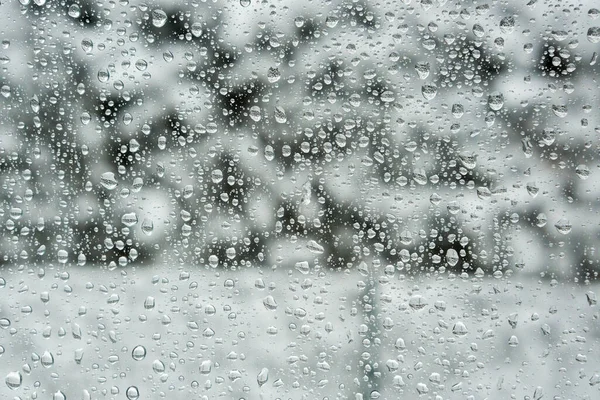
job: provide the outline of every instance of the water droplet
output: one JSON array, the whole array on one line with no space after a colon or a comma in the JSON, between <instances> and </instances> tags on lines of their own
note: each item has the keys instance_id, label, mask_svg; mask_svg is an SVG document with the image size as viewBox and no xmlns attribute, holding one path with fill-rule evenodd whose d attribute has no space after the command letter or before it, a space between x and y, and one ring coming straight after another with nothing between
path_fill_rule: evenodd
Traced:
<instances>
[{"instance_id":1,"label":"water droplet","mask_svg":"<svg viewBox=\"0 0 600 400\"><path fill-rule=\"evenodd\" d=\"M307 244L307 246L306 246L308 250L315 254L321 254L325 251L324 250L323 246L322 246L314 240L310 240Z\"/></svg>"},{"instance_id":2,"label":"water droplet","mask_svg":"<svg viewBox=\"0 0 600 400\"><path fill-rule=\"evenodd\" d=\"M488 104L490 108L494 111L498 111L503 108L504 102L504 95L498 92L492 92L488 97Z\"/></svg>"},{"instance_id":3,"label":"water droplet","mask_svg":"<svg viewBox=\"0 0 600 400\"><path fill-rule=\"evenodd\" d=\"M262 368L258 375L257 376L257 382L260 388L261 387L268 381L269 370L266 368Z\"/></svg>"},{"instance_id":4,"label":"water droplet","mask_svg":"<svg viewBox=\"0 0 600 400\"><path fill-rule=\"evenodd\" d=\"M420 310L422 309L428 304L426 300L420 295L414 295L410 298L409 302L409 306L413 309L416 310Z\"/></svg>"},{"instance_id":5,"label":"water droplet","mask_svg":"<svg viewBox=\"0 0 600 400\"><path fill-rule=\"evenodd\" d=\"M153 221L147 218L145 218L142 222L141 229L143 233L149 236L152 235L154 228L154 226Z\"/></svg>"},{"instance_id":6,"label":"water droplet","mask_svg":"<svg viewBox=\"0 0 600 400\"><path fill-rule=\"evenodd\" d=\"M15 372L9 372L6 377L5 380L6 385L11 389L14 390L20 387L23 379L21 373L17 371L13 371Z\"/></svg>"},{"instance_id":7,"label":"water droplet","mask_svg":"<svg viewBox=\"0 0 600 400\"><path fill-rule=\"evenodd\" d=\"M130 212L122 215L121 220L121 221L125 226L129 227L133 226L138 223L138 217L136 213L134 212Z\"/></svg>"},{"instance_id":8,"label":"water droplet","mask_svg":"<svg viewBox=\"0 0 600 400\"><path fill-rule=\"evenodd\" d=\"M388 91L384 91L381 95L381 101L385 103L390 103L394 101L395 100L395 96L394 92L387 90Z\"/></svg>"},{"instance_id":9,"label":"water droplet","mask_svg":"<svg viewBox=\"0 0 600 400\"><path fill-rule=\"evenodd\" d=\"M464 323L459 321L455 323L452 329L453 334L457 335L458 336L465 336L468 332L468 331Z\"/></svg>"},{"instance_id":10,"label":"water droplet","mask_svg":"<svg viewBox=\"0 0 600 400\"><path fill-rule=\"evenodd\" d=\"M458 263L459 259L459 256L456 250L451 248L452 249L448 249L446 253L446 260L449 265L453 267L454 266Z\"/></svg>"},{"instance_id":11,"label":"water droplet","mask_svg":"<svg viewBox=\"0 0 600 400\"><path fill-rule=\"evenodd\" d=\"M72 4L71 6L70 4L68 11L68 15L72 18L79 18L81 14L80 8L78 4Z\"/></svg>"},{"instance_id":12,"label":"water droplet","mask_svg":"<svg viewBox=\"0 0 600 400\"><path fill-rule=\"evenodd\" d=\"M211 172L211 178L212 182L216 184L219 183L223 180L223 173L220 169L216 169Z\"/></svg>"},{"instance_id":13,"label":"water droplet","mask_svg":"<svg viewBox=\"0 0 600 400\"><path fill-rule=\"evenodd\" d=\"M568 111L567 106L563 105L552 105L552 110L554 114L560 118L563 118L567 116L568 115Z\"/></svg>"},{"instance_id":14,"label":"water droplet","mask_svg":"<svg viewBox=\"0 0 600 400\"><path fill-rule=\"evenodd\" d=\"M202 26L200 22L196 22L192 24L191 31L193 36L196 37L200 37L203 33L203 31Z\"/></svg>"},{"instance_id":15,"label":"water droplet","mask_svg":"<svg viewBox=\"0 0 600 400\"><path fill-rule=\"evenodd\" d=\"M66 250L62 249L60 249L57 253L57 259L59 262L59 263L63 264L67 263L68 259L68 253Z\"/></svg>"},{"instance_id":16,"label":"water droplet","mask_svg":"<svg viewBox=\"0 0 600 400\"><path fill-rule=\"evenodd\" d=\"M84 38L81 42L81 46L84 52L89 54L90 53L92 52L94 44L93 43L92 39L88 38Z\"/></svg>"},{"instance_id":17,"label":"water droplet","mask_svg":"<svg viewBox=\"0 0 600 400\"><path fill-rule=\"evenodd\" d=\"M591 291L588 291L586 294L586 298L589 305L591 306L595 306L597 303L597 298L595 293Z\"/></svg>"},{"instance_id":18,"label":"water droplet","mask_svg":"<svg viewBox=\"0 0 600 400\"><path fill-rule=\"evenodd\" d=\"M507 16L501 19L499 26L501 31L501 32L505 34L509 34L513 32L515 27L515 20L514 16Z\"/></svg>"},{"instance_id":19,"label":"water droplet","mask_svg":"<svg viewBox=\"0 0 600 400\"><path fill-rule=\"evenodd\" d=\"M152 23L154 27L160 28L162 27L166 24L167 20L167 16L165 12L163 10L159 9L154 9L152 12Z\"/></svg>"},{"instance_id":20,"label":"water droplet","mask_svg":"<svg viewBox=\"0 0 600 400\"><path fill-rule=\"evenodd\" d=\"M539 191L539 188L535 182L528 182L526 185L526 189L529 195L533 198L534 198L538 195Z\"/></svg>"},{"instance_id":21,"label":"water droplet","mask_svg":"<svg viewBox=\"0 0 600 400\"><path fill-rule=\"evenodd\" d=\"M53 394L53 400L66 400L67 398L65 394L61 391L59 390Z\"/></svg>"},{"instance_id":22,"label":"water droplet","mask_svg":"<svg viewBox=\"0 0 600 400\"><path fill-rule=\"evenodd\" d=\"M155 306L155 298L151 296L149 296L145 299L144 304L144 308L148 310L153 309Z\"/></svg>"},{"instance_id":23,"label":"water droplet","mask_svg":"<svg viewBox=\"0 0 600 400\"><path fill-rule=\"evenodd\" d=\"M277 123L286 123L287 121L286 111L280 106L276 106L274 112L274 116Z\"/></svg>"},{"instance_id":24,"label":"water droplet","mask_svg":"<svg viewBox=\"0 0 600 400\"><path fill-rule=\"evenodd\" d=\"M419 62L415 65L415 69L418 75L421 80L424 80L429 76L431 67L429 63L425 62Z\"/></svg>"},{"instance_id":25,"label":"water droplet","mask_svg":"<svg viewBox=\"0 0 600 400\"><path fill-rule=\"evenodd\" d=\"M272 146L271 145L267 145L264 149L264 155L266 160L268 161L272 161L275 157L275 152Z\"/></svg>"},{"instance_id":26,"label":"water droplet","mask_svg":"<svg viewBox=\"0 0 600 400\"><path fill-rule=\"evenodd\" d=\"M268 70L267 74L267 78L270 83L274 83L280 80L281 76L281 74L278 68L270 67Z\"/></svg>"},{"instance_id":27,"label":"water droplet","mask_svg":"<svg viewBox=\"0 0 600 400\"><path fill-rule=\"evenodd\" d=\"M34 95L32 99L30 101L30 107L33 112L37 114L39 112L40 108L40 104L39 99L37 95Z\"/></svg>"},{"instance_id":28,"label":"water droplet","mask_svg":"<svg viewBox=\"0 0 600 400\"><path fill-rule=\"evenodd\" d=\"M476 167L477 163L477 156L475 153L469 152L465 152L460 154L459 155L459 159L464 166L468 169L473 169Z\"/></svg>"},{"instance_id":29,"label":"water droplet","mask_svg":"<svg viewBox=\"0 0 600 400\"><path fill-rule=\"evenodd\" d=\"M174 60L174 55L170 50L166 50L168 51L163 52L163 57L164 61L168 63Z\"/></svg>"},{"instance_id":30,"label":"water droplet","mask_svg":"<svg viewBox=\"0 0 600 400\"><path fill-rule=\"evenodd\" d=\"M200 373L205 375L210 374L210 373L212 370L212 361L210 360L203 360L199 368L199 371Z\"/></svg>"},{"instance_id":31,"label":"water droplet","mask_svg":"<svg viewBox=\"0 0 600 400\"><path fill-rule=\"evenodd\" d=\"M234 247L230 247L226 249L226 255L228 259L234 259L236 256L236 250Z\"/></svg>"},{"instance_id":32,"label":"water droplet","mask_svg":"<svg viewBox=\"0 0 600 400\"><path fill-rule=\"evenodd\" d=\"M267 310L273 311L276 310L278 305L273 297L274 296L269 295L263 299L263 304Z\"/></svg>"},{"instance_id":33,"label":"water droplet","mask_svg":"<svg viewBox=\"0 0 600 400\"><path fill-rule=\"evenodd\" d=\"M126 391L126 395L129 400L137 400L139 397L139 391L137 387L135 386L129 386Z\"/></svg>"},{"instance_id":34,"label":"water droplet","mask_svg":"<svg viewBox=\"0 0 600 400\"><path fill-rule=\"evenodd\" d=\"M104 70L102 70L98 71L97 77L99 81L99 82L104 83L108 82L110 78L110 72L106 69Z\"/></svg>"},{"instance_id":35,"label":"water droplet","mask_svg":"<svg viewBox=\"0 0 600 400\"><path fill-rule=\"evenodd\" d=\"M571 232L572 226L569 220L563 218L558 221L555 225L555 227L560 234L566 235L570 233Z\"/></svg>"},{"instance_id":36,"label":"water droplet","mask_svg":"<svg viewBox=\"0 0 600 400\"><path fill-rule=\"evenodd\" d=\"M240 5L243 7L247 7L251 4L251 0L240 0Z\"/></svg>"},{"instance_id":37,"label":"water droplet","mask_svg":"<svg viewBox=\"0 0 600 400\"><path fill-rule=\"evenodd\" d=\"M42 355L40 360L42 365L47 368L51 367L54 363L54 356L49 351L45 351Z\"/></svg>"},{"instance_id":38,"label":"water droplet","mask_svg":"<svg viewBox=\"0 0 600 400\"><path fill-rule=\"evenodd\" d=\"M132 358L137 361L139 361L143 360L146 356L146 349L143 345L138 345L133 348L132 353Z\"/></svg>"},{"instance_id":39,"label":"water droplet","mask_svg":"<svg viewBox=\"0 0 600 400\"><path fill-rule=\"evenodd\" d=\"M250 114L251 119L255 121L256 122L260 121L262 117L261 114L261 108L255 105L250 108L249 116Z\"/></svg>"},{"instance_id":40,"label":"water droplet","mask_svg":"<svg viewBox=\"0 0 600 400\"><path fill-rule=\"evenodd\" d=\"M306 261L300 261L302 262L297 262L295 265L295 269L305 275L310 273L310 267L308 262Z\"/></svg>"},{"instance_id":41,"label":"water droplet","mask_svg":"<svg viewBox=\"0 0 600 400\"><path fill-rule=\"evenodd\" d=\"M485 29L479 24L474 24L472 28L472 31L475 36L479 38L482 38L484 35L485 37Z\"/></svg>"},{"instance_id":42,"label":"water droplet","mask_svg":"<svg viewBox=\"0 0 600 400\"><path fill-rule=\"evenodd\" d=\"M117 187L118 183L113 172L106 172L101 175L100 182L102 186L109 190L113 190Z\"/></svg>"},{"instance_id":43,"label":"water droplet","mask_svg":"<svg viewBox=\"0 0 600 400\"><path fill-rule=\"evenodd\" d=\"M587 32L587 40L592 43L600 43L600 27L590 27Z\"/></svg>"},{"instance_id":44,"label":"water droplet","mask_svg":"<svg viewBox=\"0 0 600 400\"><path fill-rule=\"evenodd\" d=\"M581 164L576 167L575 171L577 175L580 179L585 180L589 178L590 174L590 168L583 164Z\"/></svg>"},{"instance_id":45,"label":"water droplet","mask_svg":"<svg viewBox=\"0 0 600 400\"><path fill-rule=\"evenodd\" d=\"M163 373L165 370L166 369L164 364L162 361L158 360L154 360L152 364L152 368L155 373Z\"/></svg>"},{"instance_id":46,"label":"water droplet","mask_svg":"<svg viewBox=\"0 0 600 400\"><path fill-rule=\"evenodd\" d=\"M422 86L422 93L423 97L427 100L431 100L435 98L437 94L437 85L433 83L429 84L426 84Z\"/></svg>"}]
</instances>

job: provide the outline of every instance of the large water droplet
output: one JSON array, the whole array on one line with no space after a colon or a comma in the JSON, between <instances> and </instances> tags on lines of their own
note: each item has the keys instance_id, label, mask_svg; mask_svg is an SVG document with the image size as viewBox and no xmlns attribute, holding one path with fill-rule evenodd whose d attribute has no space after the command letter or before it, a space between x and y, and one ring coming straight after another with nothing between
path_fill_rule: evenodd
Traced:
<instances>
[{"instance_id":1,"label":"large water droplet","mask_svg":"<svg viewBox=\"0 0 600 400\"><path fill-rule=\"evenodd\" d=\"M587 40L592 43L599 43L600 41L600 27L590 27L587 32Z\"/></svg>"},{"instance_id":2,"label":"large water droplet","mask_svg":"<svg viewBox=\"0 0 600 400\"><path fill-rule=\"evenodd\" d=\"M513 32L515 27L515 20L514 16L506 16L501 20L499 25L501 32L505 34L509 34Z\"/></svg>"},{"instance_id":3,"label":"large water droplet","mask_svg":"<svg viewBox=\"0 0 600 400\"><path fill-rule=\"evenodd\" d=\"M113 190L117 187L118 183L113 172L106 172L101 175L100 182L102 186L109 190Z\"/></svg>"},{"instance_id":4,"label":"large water droplet","mask_svg":"<svg viewBox=\"0 0 600 400\"><path fill-rule=\"evenodd\" d=\"M6 385L11 389L14 390L20 387L23 379L21 373L17 371L13 371L15 372L9 372L6 377L5 380Z\"/></svg>"},{"instance_id":5,"label":"large water droplet","mask_svg":"<svg viewBox=\"0 0 600 400\"><path fill-rule=\"evenodd\" d=\"M314 240L310 240L307 244L307 249L308 249L313 253L317 254L321 254L325 251L324 250L323 246L322 246Z\"/></svg>"},{"instance_id":6,"label":"large water droplet","mask_svg":"<svg viewBox=\"0 0 600 400\"><path fill-rule=\"evenodd\" d=\"M138 223L138 217L136 213L134 212L130 212L122 215L121 220L122 223L128 227L130 227Z\"/></svg>"},{"instance_id":7,"label":"large water droplet","mask_svg":"<svg viewBox=\"0 0 600 400\"><path fill-rule=\"evenodd\" d=\"M453 334L457 335L458 336L463 336L467 334L469 332L468 331L464 323L460 321L459 321L455 323L452 329Z\"/></svg>"},{"instance_id":8,"label":"large water droplet","mask_svg":"<svg viewBox=\"0 0 600 400\"><path fill-rule=\"evenodd\" d=\"M146 349L143 345L138 345L133 348L132 353L132 357L134 360L139 361L143 360L146 356Z\"/></svg>"},{"instance_id":9,"label":"large water droplet","mask_svg":"<svg viewBox=\"0 0 600 400\"><path fill-rule=\"evenodd\" d=\"M501 110L504 104L504 95L498 92L492 92L488 97L488 104L491 109L495 111Z\"/></svg>"},{"instance_id":10,"label":"large water droplet","mask_svg":"<svg viewBox=\"0 0 600 400\"><path fill-rule=\"evenodd\" d=\"M142 222L141 229L143 233L149 236L152 235L152 234L154 230L154 224L152 220L147 218L145 218Z\"/></svg>"},{"instance_id":11,"label":"large water droplet","mask_svg":"<svg viewBox=\"0 0 600 400\"><path fill-rule=\"evenodd\" d=\"M437 85L433 83L429 84L426 84L422 86L422 93L423 97L427 100L431 100L435 98L437 94Z\"/></svg>"},{"instance_id":12,"label":"large water droplet","mask_svg":"<svg viewBox=\"0 0 600 400\"><path fill-rule=\"evenodd\" d=\"M263 299L263 304L267 310L273 311L276 310L278 305L273 297L274 296L269 295Z\"/></svg>"},{"instance_id":13,"label":"large water droplet","mask_svg":"<svg viewBox=\"0 0 600 400\"><path fill-rule=\"evenodd\" d=\"M51 367L54 363L54 356L49 351L45 351L42 355L40 359L42 365L47 368Z\"/></svg>"},{"instance_id":14,"label":"large water droplet","mask_svg":"<svg viewBox=\"0 0 600 400\"><path fill-rule=\"evenodd\" d=\"M454 266L458 263L459 259L459 256L456 250L451 248L447 250L446 255L446 260L449 265L453 267Z\"/></svg>"},{"instance_id":15,"label":"large water droplet","mask_svg":"<svg viewBox=\"0 0 600 400\"><path fill-rule=\"evenodd\" d=\"M257 376L257 382L260 388L261 387L268 381L269 370L266 368L262 368L258 375Z\"/></svg>"},{"instance_id":16,"label":"large water droplet","mask_svg":"<svg viewBox=\"0 0 600 400\"><path fill-rule=\"evenodd\" d=\"M167 20L167 16L165 12L160 9L156 9L152 11L152 23L154 27L160 28L164 26L166 24Z\"/></svg>"},{"instance_id":17,"label":"large water droplet","mask_svg":"<svg viewBox=\"0 0 600 400\"><path fill-rule=\"evenodd\" d=\"M560 234L566 235L570 233L572 228L572 226L569 220L563 218L558 221L555 225L555 227Z\"/></svg>"},{"instance_id":18,"label":"large water droplet","mask_svg":"<svg viewBox=\"0 0 600 400\"><path fill-rule=\"evenodd\" d=\"M130 400L137 400L139 397L139 391L137 387L135 386L131 386L127 388L126 393L126 397Z\"/></svg>"}]
</instances>

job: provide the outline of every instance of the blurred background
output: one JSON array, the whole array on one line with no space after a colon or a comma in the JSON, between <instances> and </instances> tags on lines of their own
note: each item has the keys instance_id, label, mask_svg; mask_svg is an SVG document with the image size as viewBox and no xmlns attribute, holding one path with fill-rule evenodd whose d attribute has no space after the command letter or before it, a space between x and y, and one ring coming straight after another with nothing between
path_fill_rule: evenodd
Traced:
<instances>
[{"instance_id":1,"label":"blurred background","mask_svg":"<svg viewBox=\"0 0 600 400\"><path fill-rule=\"evenodd\" d=\"M599 118L597 53L600 49L600 6L594 1L395 1L94 1L6 0L0 6L0 217L3 223L0 257L0 374L6 377L1 397L28 399L156 399L160 398L305 399L499 399L512 398L595 399L599 394L597 283Z\"/></svg>"}]
</instances>

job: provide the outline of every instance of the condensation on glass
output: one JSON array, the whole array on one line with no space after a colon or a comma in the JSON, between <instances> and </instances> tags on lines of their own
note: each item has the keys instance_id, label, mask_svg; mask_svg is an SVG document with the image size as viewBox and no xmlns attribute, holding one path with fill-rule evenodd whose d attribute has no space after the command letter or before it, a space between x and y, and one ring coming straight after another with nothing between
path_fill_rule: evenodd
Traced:
<instances>
[{"instance_id":1,"label":"condensation on glass","mask_svg":"<svg viewBox=\"0 0 600 400\"><path fill-rule=\"evenodd\" d=\"M599 96L600 6L597 1L522 0L282 1L3 0L0 6L0 349L0 399L355 399L600 399L600 328L597 301L599 261Z\"/></svg>"}]
</instances>

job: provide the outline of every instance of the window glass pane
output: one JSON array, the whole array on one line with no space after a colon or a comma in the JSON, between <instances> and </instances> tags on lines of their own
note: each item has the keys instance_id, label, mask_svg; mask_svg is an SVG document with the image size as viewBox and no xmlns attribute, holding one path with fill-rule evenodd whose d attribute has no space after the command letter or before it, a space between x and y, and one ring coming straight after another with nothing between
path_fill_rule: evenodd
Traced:
<instances>
[{"instance_id":1,"label":"window glass pane","mask_svg":"<svg viewBox=\"0 0 600 400\"><path fill-rule=\"evenodd\" d=\"M396 399L600 399L598 284L599 100L597 53L600 49L600 5L597 1L517 0L490 1L434 0L363 1L169 0L4 0L0 6L0 379L0 398L11 399Z\"/></svg>"}]
</instances>

